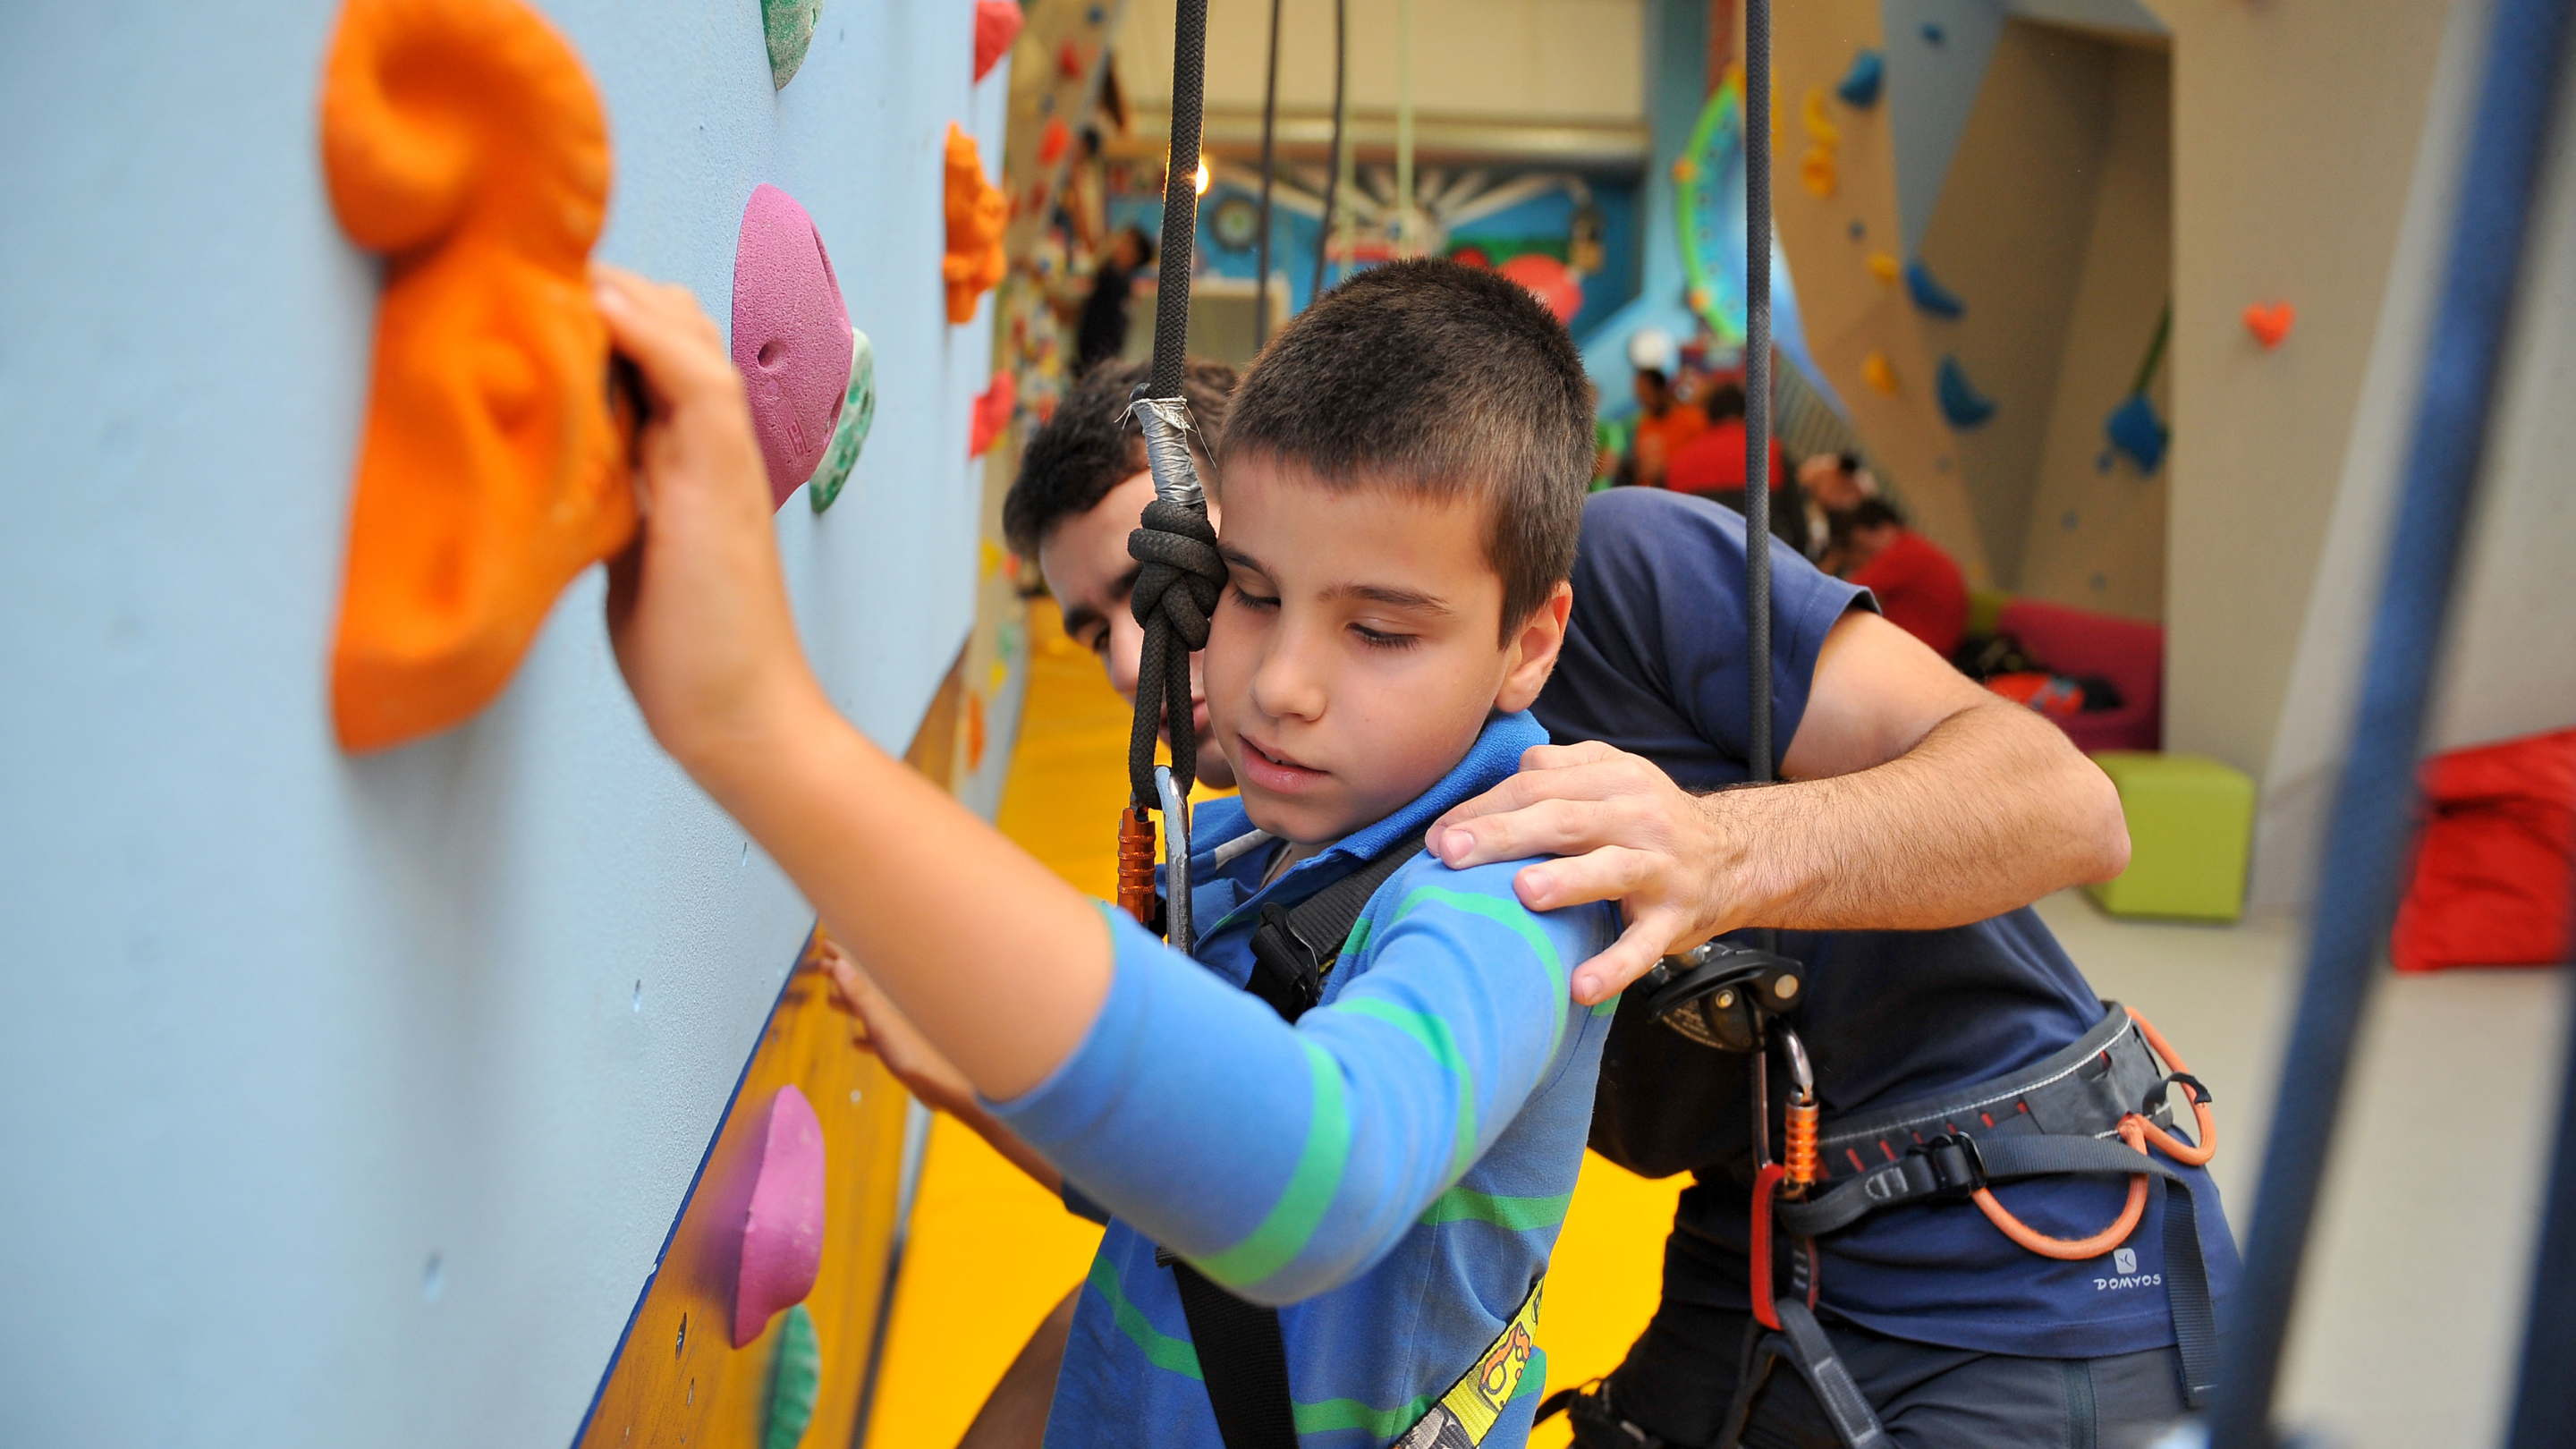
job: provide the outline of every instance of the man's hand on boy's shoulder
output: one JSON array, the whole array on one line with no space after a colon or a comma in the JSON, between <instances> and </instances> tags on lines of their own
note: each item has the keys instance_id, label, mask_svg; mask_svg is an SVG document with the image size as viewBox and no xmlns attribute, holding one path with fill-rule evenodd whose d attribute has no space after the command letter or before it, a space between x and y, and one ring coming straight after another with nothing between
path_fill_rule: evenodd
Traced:
<instances>
[{"instance_id":1,"label":"man's hand on boy's shoulder","mask_svg":"<svg viewBox=\"0 0 2576 1449\"><path fill-rule=\"evenodd\" d=\"M1426 847L1454 868L1541 855L1559 857L1524 867L1514 881L1519 898L1534 911L1616 899L1627 925L1618 941L1576 969L1575 998L1595 1004L1634 981L1666 953L1748 925L1808 930L1941 929L1991 918L2067 886L2110 878L2126 867L2129 842L2115 789L2051 722L1982 690L1896 626L1857 610L1836 623L1819 654L1806 711L1782 758L1788 785L1693 796L1650 760L1595 741L1526 751L1520 774L1446 813L1426 831Z\"/></svg>"}]
</instances>

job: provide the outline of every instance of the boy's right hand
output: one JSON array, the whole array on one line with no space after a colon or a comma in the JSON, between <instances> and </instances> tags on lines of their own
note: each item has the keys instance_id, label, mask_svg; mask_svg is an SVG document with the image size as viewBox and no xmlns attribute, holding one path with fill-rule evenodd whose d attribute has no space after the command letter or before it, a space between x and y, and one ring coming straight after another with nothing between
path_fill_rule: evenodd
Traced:
<instances>
[{"instance_id":1,"label":"boy's right hand","mask_svg":"<svg viewBox=\"0 0 2576 1449\"><path fill-rule=\"evenodd\" d=\"M728 764L761 758L764 745L823 699L799 648L777 553L766 469L753 434L743 385L714 323L688 291L598 263L593 268L594 298L618 352L635 362L650 404L637 444L637 485L643 522L635 545L611 563L608 624L620 667L656 739L722 801Z\"/></svg>"}]
</instances>

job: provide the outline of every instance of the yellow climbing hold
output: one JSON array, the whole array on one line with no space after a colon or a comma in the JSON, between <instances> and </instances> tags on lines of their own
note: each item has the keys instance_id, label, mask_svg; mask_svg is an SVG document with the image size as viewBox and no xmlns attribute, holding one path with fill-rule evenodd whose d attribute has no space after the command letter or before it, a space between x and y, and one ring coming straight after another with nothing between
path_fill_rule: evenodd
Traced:
<instances>
[{"instance_id":1,"label":"yellow climbing hold","mask_svg":"<svg viewBox=\"0 0 2576 1449\"><path fill-rule=\"evenodd\" d=\"M1883 352L1874 349L1863 358L1862 371L1864 381L1873 389L1883 394L1893 395L1899 391L1899 383L1894 370Z\"/></svg>"},{"instance_id":2,"label":"yellow climbing hold","mask_svg":"<svg viewBox=\"0 0 2576 1449\"><path fill-rule=\"evenodd\" d=\"M1001 571L1004 560L1004 550L990 539L983 539L981 543L980 561L982 578L989 579Z\"/></svg>"},{"instance_id":3,"label":"yellow climbing hold","mask_svg":"<svg viewBox=\"0 0 2576 1449\"><path fill-rule=\"evenodd\" d=\"M1874 252L1867 258L1867 266L1872 275L1883 285L1895 286L1901 274L1900 264L1893 255L1883 252Z\"/></svg>"},{"instance_id":4,"label":"yellow climbing hold","mask_svg":"<svg viewBox=\"0 0 2576 1449\"><path fill-rule=\"evenodd\" d=\"M1840 137L1839 127L1832 121L1827 110L1827 92L1822 85L1808 87L1803 100L1801 118L1803 127L1813 140L1828 147L1838 144Z\"/></svg>"},{"instance_id":5,"label":"yellow climbing hold","mask_svg":"<svg viewBox=\"0 0 2576 1449\"><path fill-rule=\"evenodd\" d=\"M1836 192L1838 175L1836 157L1833 147L1820 144L1809 148L1801 162L1801 179L1807 189L1820 199L1830 199Z\"/></svg>"}]
</instances>

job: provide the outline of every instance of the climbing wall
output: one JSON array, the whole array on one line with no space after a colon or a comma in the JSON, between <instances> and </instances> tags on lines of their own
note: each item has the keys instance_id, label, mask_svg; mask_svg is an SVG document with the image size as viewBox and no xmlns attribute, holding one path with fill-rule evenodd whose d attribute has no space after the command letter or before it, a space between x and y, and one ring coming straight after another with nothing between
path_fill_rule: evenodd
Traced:
<instances>
[{"instance_id":1,"label":"climbing wall","mask_svg":"<svg viewBox=\"0 0 2576 1449\"><path fill-rule=\"evenodd\" d=\"M471 636L406 656L403 630L351 631L353 586L408 578L402 529L353 547L367 460L402 431L379 405L414 360L466 407L417 452L616 414L583 309L580 249L544 258L552 282L523 307L404 309L413 260L458 238L399 208L376 229L325 168L324 72L342 7L328 0L250 0L214 7L148 1L111 7L10 7L0 32L0 306L0 898L0 1099L9 1103L0 1280L10 1286L0 1444L36 1446L561 1444L615 1421L613 1442L751 1445L780 1327L734 1350L725 1292L681 1219L733 1191L734 1135L794 1083L815 1115L826 1173L814 1322L819 1413L854 1408L892 1213L893 1090L852 1056L795 966L813 918L793 888L649 740L608 655L597 554L621 536L613 507L535 568L521 532L425 511L437 547L515 578ZM544 162L567 231L597 230L595 256L687 284L752 361L788 582L803 637L838 708L892 750L917 738L976 621L982 469L968 457L971 406L992 372L990 300L970 284L992 265L977 189L950 184L952 122L987 173L1000 148L1006 65L974 80L974 5L539 0L540 18L567 54L540 106L502 114L510 90L463 86L451 135L512 136L459 174L509 186ZM394 662L358 682L429 679L449 716L371 740L335 725L336 661L353 641ZM453 482L523 510L613 472L555 473L542 446L380 476ZM1020 646L989 629L952 702L959 761L973 694L1003 731ZM587 86L607 169L557 162ZM763 185L794 203L745 224ZM433 595L390 589L396 623Z\"/></svg>"},{"instance_id":2,"label":"climbing wall","mask_svg":"<svg viewBox=\"0 0 2576 1449\"><path fill-rule=\"evenodd\" d=\"M1916 256L1925 274L1961 303L1955 316L1922 314L1926 339L1993 408L1977 425L1955 429L1962 476L1999 586L2061 603L2153 621L2162 619L2165 475L2159 436L2170 425L2169 370L2157 356L2141 404L2131 400L2172 292L2168 58L2156 38L2071 30L2015 17L1995 37ZM2143 452L2114 443L2113 415L2123 416L2119 435Z\"/></svg>"},{"instance_id":3,"label":"climbing wall","mask_svg":"<svg viewBox=\"0 0 2576 1449\"><path fill-rule=\"evenodd\" d=\"M1774 195L1776 230L1795 277L1809 351L1872 454L1897 480L1914 526L1953 555L1976 583L1986 578L1988 556L1960 471L1957 439L1942 403L1943 372L1907 278L1897 182L1897 155L1886 84L1869 89L1855 83L1868 55L1886 56L1878 0L1822 0L1782 11L1774 25Z\"/></svg>"}]
</instances>

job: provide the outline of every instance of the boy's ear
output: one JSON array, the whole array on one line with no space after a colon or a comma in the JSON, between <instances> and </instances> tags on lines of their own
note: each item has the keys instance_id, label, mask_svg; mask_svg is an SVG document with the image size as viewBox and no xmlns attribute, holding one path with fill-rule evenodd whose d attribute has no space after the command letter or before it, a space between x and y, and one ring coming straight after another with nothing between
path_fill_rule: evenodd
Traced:
<instances>
[{"instance_id":1,"label":"boy's ear","mask_svg":"<svg viewBox=\"0 0 2576 1449\"><path fill-rule=\"evenodd\" d=\"M1494 704L1504 712L1518 712L1532 706L1552 673L1564 642L1572 603L1571 583L1560 579L1547 599L1532 611L1517 633L1507 643L1508 662L1504 681Z\"/></svg>"}]
</instances>

